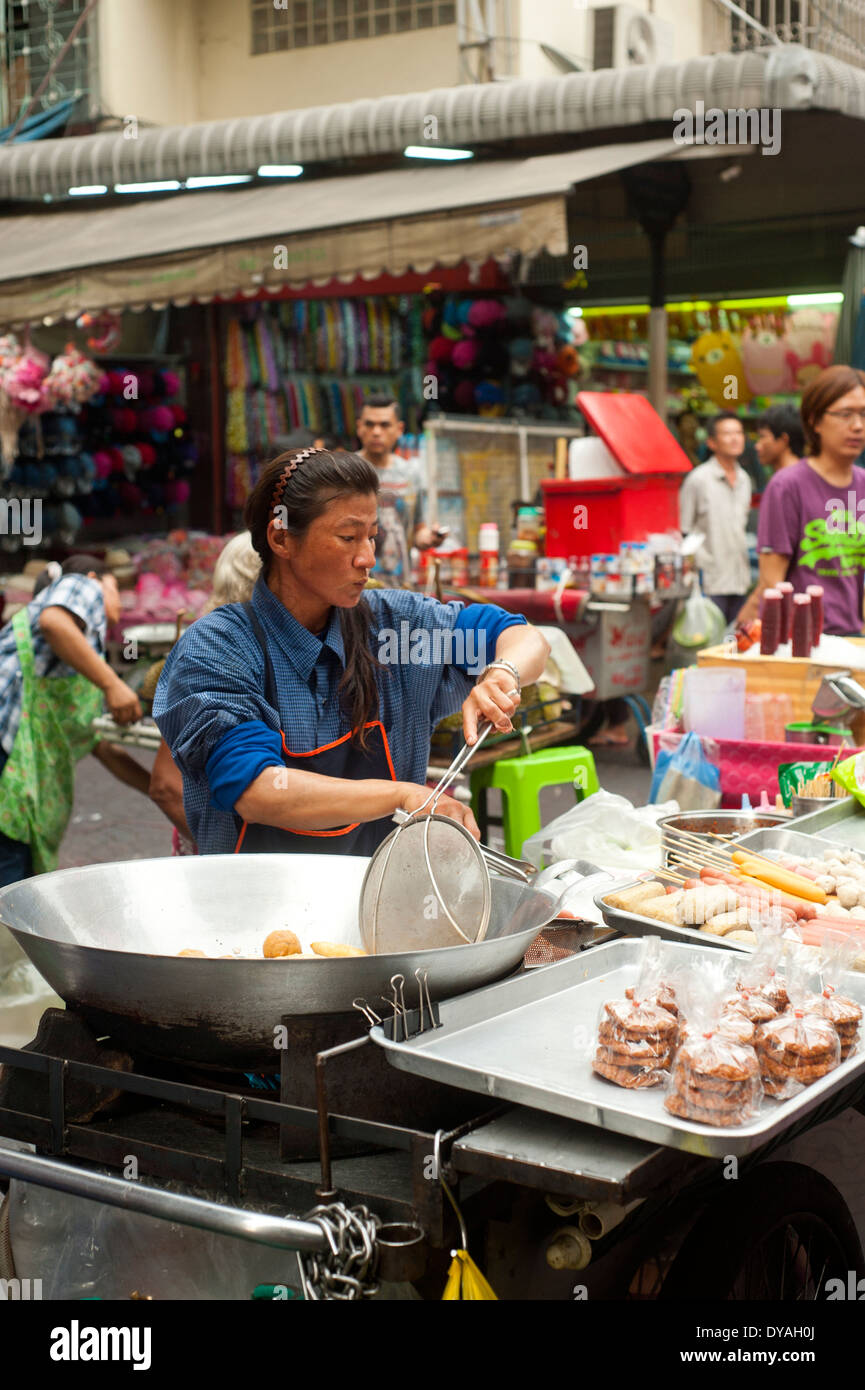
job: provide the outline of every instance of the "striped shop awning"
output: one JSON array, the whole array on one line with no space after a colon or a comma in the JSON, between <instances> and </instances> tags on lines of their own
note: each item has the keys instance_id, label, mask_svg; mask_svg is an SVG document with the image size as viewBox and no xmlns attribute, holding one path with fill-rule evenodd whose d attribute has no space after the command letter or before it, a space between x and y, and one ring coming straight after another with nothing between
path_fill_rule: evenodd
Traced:
<instances>
[{"instance_id":1,"label":"striped shop awning","mask_svg":"<svg viewBox=\"0 0 865 1390\"><path fill-rule=\"evenodd\" d=\"M52 209L0 219L0 326L76 318L83 311L138 309L212 300L404 272L515 256L564 255L568 249L566 196L573 186L626 167L682 154L681 148L668 138L526 158L418 167L208 192L185 192L166 197Z\"/></svg>"}]
</instances>

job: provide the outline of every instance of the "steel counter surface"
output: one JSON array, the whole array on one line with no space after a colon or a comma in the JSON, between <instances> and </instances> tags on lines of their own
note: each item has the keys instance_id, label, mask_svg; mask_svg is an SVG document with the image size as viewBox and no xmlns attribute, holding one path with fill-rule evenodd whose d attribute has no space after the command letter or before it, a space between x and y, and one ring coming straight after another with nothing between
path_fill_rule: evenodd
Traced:
<instances>
[{"instance_id":1,"label":"steel counter surface","mask_svg":"<svg viewBox=\"0 0 865 1390\"><path fill-rule=\"evenodd\" d=\"M842 845L865 853L865 809L852 796L839 798L823 809L789 820L783 830L769 832L755 831L741 838L741 845L756 850L771 846L777 849L804 852L806 839L811 842L811 853L820 855L821 841ZM797 842L776 837L797 836ZM769 839L756 839L756 836L772 835ZM797 761L794 754L789 761Z\"/></svg>"},{"instance_id":2,"label":"steel counter surface","mask_svg":"<svg viewBox=\"0 0 865 1390\"><path fill-rule=\"evenodd\" d=\"M559 1196L622 1203L679 1192L684 1181L702 1168L707 1160L672 1148L660 1146L525 1107L513 1107L454 1142L449 1163L457 1172L493 1181L514 1182Z\"/></svg>"},{"instance_id":3,"label":"steel counter surface","mask_svg":"<svg viewBox=\"0 0 865 1390\"><path fill-rule=\"evenodd\" d=\"M758 1117L744 1125L720 1128L683 1120L664 1110L664 1089L624 1090L591 1072L599 1013L605 1002L622 997L625 989L635 984L644 948L638 940L617 940L527 976L517 977L441 1004L441 1028L400 1043L390 1042L381 1026L371 1029L371 1036L387 1053L392 1065L453 1085L705 1157L743 1156L756 1150L865 1072L865 1053L857 1053L790 1101L764 1099ZM707 953L701 946L668 944L672 968L697 964ZM865 977L846 975L843 990L865 1005Z\"/></svg>"}]
</instances>

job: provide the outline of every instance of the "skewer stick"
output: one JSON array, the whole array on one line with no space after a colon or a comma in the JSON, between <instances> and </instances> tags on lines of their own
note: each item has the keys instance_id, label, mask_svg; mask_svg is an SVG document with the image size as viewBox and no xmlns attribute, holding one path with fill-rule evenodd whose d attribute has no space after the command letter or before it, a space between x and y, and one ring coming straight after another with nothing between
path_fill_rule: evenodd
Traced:
<instances>
[{"instance_id":1,"label":"skewer stick","mask_svg":"<svg viewBox=\"0 0 865 1390\"><path fill-rule=\"evenodd\" d=\"M687 845L679 846L670 845L667 852L700 864L705 867L714 867L730 873L736 867L731 860L718 856L713 853Z\"/></svg>"},{"instance_id":2,"label":"skewer stick","mask_svg":"<svg viewBox=\"0 0 865 1390\"><path fill-rule=\"evenodd\" d=\"M665 832L671 839L671 843L677 843L690 845L708 854L722 857L728 860L732 852L732 848L717 846L707 843L703 837L675 829L669 829Z\"/></svg>"},{"instance_id":3,"label":"skewer stick","mask_svg":"<svg viewBox=\"0 0 865 1390\"><path fill-rule=\"evenodd\" d=\"M688 877L693 877L690 875L686 876L675 871L667 867L656 871L656 877L667 877L674 881L681 883L685 883Z\"/></svg>"}]
</instances>

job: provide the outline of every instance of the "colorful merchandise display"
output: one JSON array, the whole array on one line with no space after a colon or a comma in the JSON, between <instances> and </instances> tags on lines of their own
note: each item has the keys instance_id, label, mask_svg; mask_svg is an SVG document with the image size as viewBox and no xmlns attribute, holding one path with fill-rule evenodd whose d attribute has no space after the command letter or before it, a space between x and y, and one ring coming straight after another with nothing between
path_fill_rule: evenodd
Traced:
<instances>
[{"instance_id":1,"label":"colorful merchandise display","mask_svg":"<svg viewBox=\"0 0 865 1390\"><path fill-rule=\"evenodd\" d=\"M738 308L715 304L667 306L669 395L668 414L676 418L684 412L697 417L712 416L716 411L733 409L749 422L772 404L797 403L804 389L817 373L832 362L838 315L830 306L788 307L784 296L765 301L742 301ZM582 313L587 339L580 356L594 388L634 391L646 389L648 377L648 311L642 308L628 310L587 307Z\"/></svg>"},{"instance_id":2,"label":"colorful merchandise display","mask_svg":"<svg viewBox=\"0 0 865 1390\"><path fill-rule=\"evenodd\" d=\"M138 515L145 530L158 517L181 519L190 494L189 478L197 462L197 448L188 435L181 376L174 370L137 367L134 361L105 370L70 343L53 361L28 346L22 348L9 336L0 341L0 416L5 406L9 429L2 436L4 471L3 493L7 498L42 499L42 533L45 543L76 544L99 524L102 534L113 521L126 530ZM0 547L11 552L21 548L22 538L14 533L0 536Z\"/></svg>"},{"instance_id":3,"label":"colorful merchandise display","mask_svg":"<svg viewBox=\"0 0 865 1390\"><path fill-rule=\"evenodd\" d=\"M422 307L419 296L392 296L362 299L287 301L249 306L240 312L233 310L225 329L224 383L226 396L227 499L231 507L241 509L255 482L260 466L273 456L273 438L302 427L354 444L356 419L368 394L385 392L397 398L408 429L415 430L423 397L420 369L423 358Z\"/></svg>"},{"instance_id":4,"label":"colorful merchandise display","mask_svg":"<svg viewBox=\"0 0 865 1390\"><path fill-rule=\"evenodd\" d=\"M584 367L578 350L585 341L585 328L578 319L536 306L519 297L470 298L431 289L422 320L427 339L427 363L424 369L424 381L436 383L432 398L444 413L475 414L489 419L521 414L542 419L575 419L576 381Z\"/></svg>"}]
</instances>

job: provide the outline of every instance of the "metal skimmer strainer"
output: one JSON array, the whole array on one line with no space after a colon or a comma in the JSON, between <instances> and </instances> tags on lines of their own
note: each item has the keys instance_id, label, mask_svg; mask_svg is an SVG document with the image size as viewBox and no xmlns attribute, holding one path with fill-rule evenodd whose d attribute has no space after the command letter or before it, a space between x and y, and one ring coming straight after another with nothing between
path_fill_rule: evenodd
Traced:
<instances>
[{"instance_id":1,"label":"metal skimmer strainer","mask_svg":"<svg viewBox=\"0 0 865 1390\"><path fill-rule=\"evenodd\" d=\"M414 813L396 812L397 827L374 853L362 885L360 899L360 928L365 950L375 954L434 948L483 941L489 923L491 900L490 871L481 846L459 822L433 813L440 799L493 727L488 723L479 730L477 743L463 747L423 804Z\"/></svg>"}]
</instances>

